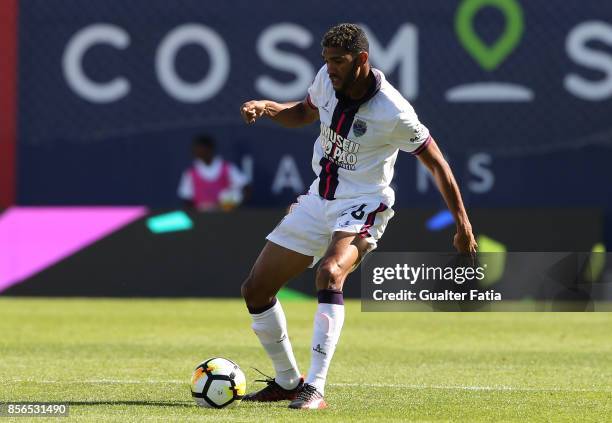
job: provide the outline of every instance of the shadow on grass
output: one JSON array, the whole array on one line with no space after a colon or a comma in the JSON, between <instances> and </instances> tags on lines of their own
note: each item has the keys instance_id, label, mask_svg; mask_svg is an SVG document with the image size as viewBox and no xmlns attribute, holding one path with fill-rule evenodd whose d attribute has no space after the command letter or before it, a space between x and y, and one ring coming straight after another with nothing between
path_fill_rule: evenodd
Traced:
<instances>
[{"instance_id":1,"label":"shadow on grass","mask_svg":"<svg viewBox=\"0 0 612 423\"><path fill-rule=\"evenodd\" d=\"M62 401L62 404L66 404L70 406L98 406L102 405L115 406L129 405L130 406L152 406L163 407L186 408L200 408L194 402L188 401L144 401L100 400L98 401ZM240 407L264 408L268 409L273 408L287 409L287 403L267 403L241 402Z\"/></svg>"},{"instance_id":2,"label":"shadow on grass","mask_svg":"<svg viewBox=\"0 0 612 423\"><path fill-rule=\"evenodd\" d=\"M71 406L84 406L113 405L148 406L173 407L177 407L188 408L197 407L196 403L185 401L137 401L105 400L107 401L102 400L98 401L73 401L61 402Z\"/></svg>"}]
</instances>

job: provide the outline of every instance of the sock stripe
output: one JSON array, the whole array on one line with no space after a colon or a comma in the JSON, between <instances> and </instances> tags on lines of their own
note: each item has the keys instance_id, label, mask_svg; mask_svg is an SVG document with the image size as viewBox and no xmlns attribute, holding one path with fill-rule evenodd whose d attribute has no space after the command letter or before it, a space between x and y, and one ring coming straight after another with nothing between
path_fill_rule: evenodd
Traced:
<instances>
[{"instance_id":1,"label":"sock stripe","mask_svg":"<svg viewBox=\"0 0 612 423\"><path fill-rule=\"evenodd\" d=\"M326 289L322 289L317 292L318 302L319 303L333 304L344 305L343 295L342 291L338 290Z\"/></svg>"},{"instance_id":2,"label":"sock stripe","mask_svg":"<svg viewBox=\"0 0 612 423\"><path fill-rule=\"evenodd\" d=\"M271 303L265 306L257 308L252 308L247 305L247 308L250 314L260 314L274 307L277 302L277 298L275 297L274 297Z\"/></svg>"}]
</instances>

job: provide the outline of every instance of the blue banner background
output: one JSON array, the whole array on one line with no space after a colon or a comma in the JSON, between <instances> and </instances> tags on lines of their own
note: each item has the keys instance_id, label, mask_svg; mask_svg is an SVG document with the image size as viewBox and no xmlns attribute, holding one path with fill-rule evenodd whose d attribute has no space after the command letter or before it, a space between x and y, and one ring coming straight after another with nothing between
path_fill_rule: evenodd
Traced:
<instances>
[{"instance_id":1,"label":"blue banner background","mask_svg":"<svg viewBox=\"0 0 612 423\"><path fill-rule=\"evenodd\" d=\"M291 156L296 163L305 189L314 177L309 165L311 152L318 125L291 131L263 121L253 126L242 125L238 107L248 99L266 97L256 87L257 78L264 75L286 84L297 76L267 64L257 52L257 41L265 30L280 23L294 23L310 33L312 40L305 49L290 42L279 43L278 49L305 59L315 73L321 65L319 39L328 27L340 21L364 22L385 49L404 25L414 25L418 33L417 94L410 100L448 157L459 180L468 205L491 207L548 206L592 206L612 209L612 187L609 167L612 157L612 93L595 101L578 97L564 87L565 78L572 73L594 83L612 78L612 74L576 63L568 54L566 44L570 33L586 22L599 22L612 38L612 3L579 1L549 2L520 1L525 27L520 43L495 71L484 70L462 46L453 28L459 2L438 0L367 2L312 1L307 3L230 1L220 2L145 0L120 1L24 0L20 1L19 72L18 203L23 204L145 204L156 207L170 207L179 204L176 189L181 171L190 163L189 147L192 136L203 131L215 135L222 155L240 164L246 155L253 159L253 206L285 206L296 195L295 189L271 190L282 157ZM155 54L161 42L173 28L195 22L215 31L226 44L230 59L229 75L222 89L209 100L186 104L172 97L160 84L155 71ZM91 103L71 89L62 71L62 57L71 38L77 31L97 23L115 24L130 35L129 47L121 50L101 43L88 50L83 59L83 71L93 80L104 83L120 75L130 80L130 91L123 99L109 103ZM448 102L447 91L462 84L493 81L523 85L533 92L533 102ZM420 189L416 160L403 153L396 166L397 206L433 206L443 204L432 184ZM188 44L177 53L176 71L185 81L197 81L210 70L211 57L200 47ZM494 43L505 26L503 15L489 6L478 13L474 22L475 31L489 44ZM612 44L596 38L587 43L592 51L612 61ZM386 74L397 87L402 85L400 64ZM412 53L402 46L401 53L410 58ZM374 66L380 65L372 51Z\"/></svg>"}]
</instances>

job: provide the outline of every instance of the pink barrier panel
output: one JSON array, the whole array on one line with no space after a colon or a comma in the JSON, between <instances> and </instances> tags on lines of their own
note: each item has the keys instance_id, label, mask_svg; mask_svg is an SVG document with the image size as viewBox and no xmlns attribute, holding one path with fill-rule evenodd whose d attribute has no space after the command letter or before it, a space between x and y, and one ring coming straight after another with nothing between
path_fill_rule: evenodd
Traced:
<instances>
[{"instance_id":1,"label":"pink barrier panel","mask_svg":"<svg viewBox=\"0 0 612 423\"><path fill-rule=\"evenodd\" d=\"M110 234L144 215L148 209L144 207L12 207L0 216L0 292L15 284L24 280Z\"/></svg>"}]
</instances>

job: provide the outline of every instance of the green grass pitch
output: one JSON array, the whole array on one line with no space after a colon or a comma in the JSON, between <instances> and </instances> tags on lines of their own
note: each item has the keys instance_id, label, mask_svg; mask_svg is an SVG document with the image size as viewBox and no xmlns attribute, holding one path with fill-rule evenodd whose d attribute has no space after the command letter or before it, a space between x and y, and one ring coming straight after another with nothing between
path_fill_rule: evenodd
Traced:
<instances>
[{"instance_id":1,"label":"green grass pitch","mask_svg":"<svg viewBox=\"0 0 612 423\"><path fill-rule=\"evenodd\" d=\"M57 401L70 403L70 416L65 419L38 419L34 421L105 421L128 422L157 421L197 422L350 421L556 421L612 421L612 313L362 313L358 302L348 302L345 325L328 378L326 397L330 409L318 411L287 410L287 403L243 404L231 409L215 410L198 408L190 397L188 384L193 367L206 357L221 356L237 361L247 375L247 391L257 387L251 365L271 374L271 365L250 328L250 318L240 300L140 300L24 299L0 298L0 401ZM284 301L291 339L302 372L307 372L315 301Z\"/></svg>"}]
</instances>

